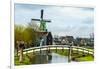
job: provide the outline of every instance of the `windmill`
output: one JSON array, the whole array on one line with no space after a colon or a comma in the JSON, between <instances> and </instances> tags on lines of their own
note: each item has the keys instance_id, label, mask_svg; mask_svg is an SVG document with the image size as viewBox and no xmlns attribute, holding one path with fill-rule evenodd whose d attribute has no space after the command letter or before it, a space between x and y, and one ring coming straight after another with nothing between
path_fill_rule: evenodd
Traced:
<instances>
[{"instance_id":1,"label":"windmill","mask_svg":"<svg viewBox=\"0 0 100 69\"><path fill-rule=\"evenodd\" d=\"M40 31L38 33L40 38L40 43L41 43L41 40L43 44L42 45L52 44L52 35L51 32L48 32L47 27L46 27L46 23L50 23L52 21L43 18L43 15L44 15L44 10L43 9L41 9L41 15L40 15L40 19L31 19L32 21L39 21L40 22L40 27L39 27ZM51 38L51 41L50 41ZM48 41L49 40L49 41ZM41 44L40 45L41 45Z\"/></svg>"},{"instance_id":2,"label":"windmill","mask_svg":"<svg viewBox=\"0 0 100 69\"><path fill-rule=\"evenodd\" d=\"M44 10L42 8L41 13L40 19L32 19L32 21L39 21L40 23L40 32L47 32L46 23L47 21L48 23L52 21L44 19L43 18Z\"/></svg>"}]
</instances>

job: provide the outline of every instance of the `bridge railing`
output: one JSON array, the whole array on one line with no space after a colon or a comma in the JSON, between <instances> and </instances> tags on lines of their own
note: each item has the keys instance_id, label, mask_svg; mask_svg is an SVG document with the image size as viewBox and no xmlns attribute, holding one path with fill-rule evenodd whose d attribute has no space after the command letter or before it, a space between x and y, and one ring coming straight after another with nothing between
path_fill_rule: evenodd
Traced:
<instances>
[{"instance_id":1,"label":"bridge railing","mask_svg":"<svg viewBox=\"0 0 100 69\"><path fill-rule=\"evenodd\" d=\"M34 47L22 50L24 51L22 52L27 52L28 54L28 51L33 52L36 50L40 51L44 49L46 50L55 49L69 49L70 45L45 45L47 46ZM71 46L71 49L74 51L75 50L79 52L82 51L83 53L87 53L93 55L94 53L94 51L83 47L73 46Z\"/></svg>"},{"instance_id":2,"label":"bridge railing","mask_svg":"<svg viewBox=\"0 0 100 69\"><path fill-rule=\"evenodd\" d=\"M84 47L82 47L72 46L72 49L76 50L75 49L78 51L82 51L84 53L88 53L89 54L94 55L94 50L88 49Z\"/></svg>"}]
</instances>

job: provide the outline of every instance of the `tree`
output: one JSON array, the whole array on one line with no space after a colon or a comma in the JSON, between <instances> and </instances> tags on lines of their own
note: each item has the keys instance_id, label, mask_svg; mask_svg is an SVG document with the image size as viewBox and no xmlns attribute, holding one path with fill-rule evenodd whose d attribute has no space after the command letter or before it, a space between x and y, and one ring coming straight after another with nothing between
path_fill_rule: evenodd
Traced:
<instances>
[{"instance_id":1,"label":"tree","mask_svg":"<svg viewBox=\"0 0 100 69\"><path fill-rule=\"evenodd\" d=\"M15 51L17 52L15 52L17 55L18 57L18 47L19 49L18 45L19 47L19 41L22 41L23 40L22 36L23 38L22 32L23 34L24 28L25 30L24 26L20 25L16 25L15 23L14 34L15 40L14 38L15 44Z\"/></svg>"},{"instance_id":2,"label":"tree","mask_svg":"<svg viewBox=\"0 0 100 69\"><path fill-rule=\"evenodd\" d=\"M14 28L15 32L14 30L15 34L15 49L16 47L17 43L16 45L17 41L23 41L30 45L31 44L33 43L34 47L35 46L39 37L38 38L37 31L39 31L39 28L37 24L33 23L29 23L29 24L25 26L21 25L19 25L15 24L15 30Z\"/></svg>"}]
</instances>

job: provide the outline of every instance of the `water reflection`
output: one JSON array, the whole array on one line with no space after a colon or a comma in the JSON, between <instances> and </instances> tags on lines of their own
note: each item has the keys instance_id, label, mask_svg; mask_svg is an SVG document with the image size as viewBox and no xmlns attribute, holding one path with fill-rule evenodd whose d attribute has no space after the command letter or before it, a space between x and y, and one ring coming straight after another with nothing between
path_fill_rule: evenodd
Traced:
<instances>
[{"instance_id":1,"label":"water reflection","mask_svg":"<svg viewBox=\"0 0 100 69\"><path fill-rule=\"evenodd\" d=\"M68 57L67 56L63 56L56 53L50 52L52 53L49 52L48 54L47 51L42 51L41 54L38 52L36 52L36 56L32 59L35 59L31 62L34 64L42 64L55 63L67 63L68 61Z\"/></svg>"},{"instance_id":2,"label":"water reflection","mask_svg":"<svg viewBox=\"0 0 100 69\"><path fill-rule=\"evenodd\" d=\"M51 61L50 59L48 63L64 63L68 62L68 58L65 56L60 55L56 53L52 53L52 57Z\"/></svg>"}]
</instances>

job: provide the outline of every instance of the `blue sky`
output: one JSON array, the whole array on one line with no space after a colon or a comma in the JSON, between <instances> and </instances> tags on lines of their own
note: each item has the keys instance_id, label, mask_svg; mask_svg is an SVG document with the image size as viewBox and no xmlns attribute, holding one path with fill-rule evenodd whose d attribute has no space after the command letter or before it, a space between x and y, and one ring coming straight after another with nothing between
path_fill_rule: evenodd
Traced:
<instances>
[{"instance_id":1,"label":"blue sky","mask_svg":"<svg viewBox=\"0 0 100 69\"><path fill-rule=\"evenodd\" d=\"M53 35L61 35L59 36L71 35L75 37L89 37L90 33L93 33L94 31L94 9L92 8L82 8L72 7L56 6L39 5L25 4L17 4L19 3L15 4L15 23L18 24L27 24L31 22L31 18L39 19L40 17L40 10L43 9L44 9L44 19L50 19L51 21L51 23L47 23L47 25L46 23L48 31L51 31ZM38 23L37 23L38 25L40 24Z\"/></svg>"}]
</instances>

